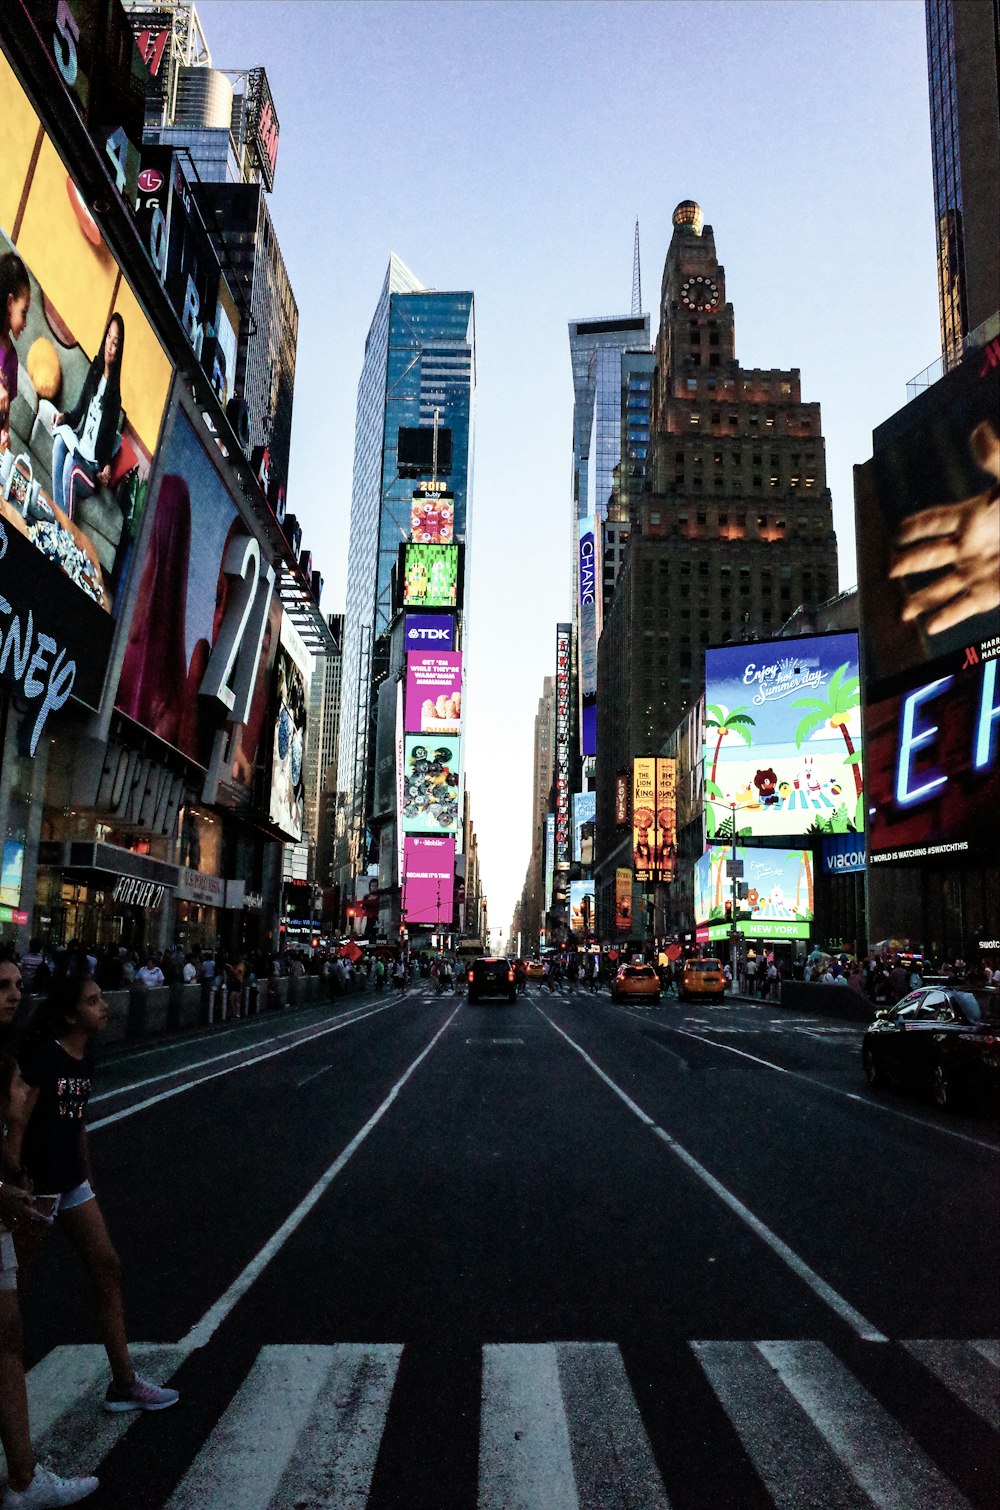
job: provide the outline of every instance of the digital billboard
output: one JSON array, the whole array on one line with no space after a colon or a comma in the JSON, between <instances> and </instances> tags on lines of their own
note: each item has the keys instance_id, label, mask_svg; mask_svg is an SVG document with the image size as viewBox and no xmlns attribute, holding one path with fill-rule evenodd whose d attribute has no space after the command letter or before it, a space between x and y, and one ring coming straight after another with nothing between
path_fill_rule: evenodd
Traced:
<instances>
[{"instance_id":1,"label":"digital billboard","mask_svg":"<svg viewBox=\"0 0 1000 1510\"><path fill-rule=\"evenodd\" d=\"M404 839L403 902L403 917L409 924L452 925L455 872L455 838L415 835L406 835Z\"/></svg>"},{"instance_id":2,"label":"digital billboard","mask_svg":"<svg viewBox=\"0 0 1000 1510\"><path fill-rule=\"evenodd\" d=\"M449 614L409 614L405 614L404 634L404 645L407 652L425 649L432 649L449 651L454 649L455 629L455 617Z\"/></svg>"},{"instance_id":3,"label":"digital billboard","mask_svg":"<svg viewBox=\"0 0 1000 1510\"><path fill-rule=\"evenodd\" d=\"M419 489L414 493L411 505L410 531L412 541L420 543L452 543L454 534L454 498L453 494Z\"/></svg>"},{"instance_id":4,"label":"digital billboard","mask_svg":"<svg viewBox=\"0 0 1000 1510\"><path fill-rule=\"evenodd\" d=\"M570 624L558 624L557 629L554 774L555 798L555 863L557 867L568 867L570 860L570 692L571 628Z\"/></svg>"},{"instance_id":5,"label":"digital billboard","mask_svg":"<svg viewBox=\"0 0 1000 1510\"><path fill-rule=\"evenodd\" d=\"M404 739L404 763L402 789L401 829L404 834L458 834L461 822L459 803L460 771L460 740L458 736L426 736L407 734Z\"/></svg>"},{"instance_id":6,"label":"digital billboard","mask_svg":"<svg viewBox=\"0 0 1000 1510\"><path fill-rule=\"evenodd\" d=\"M405 608L454 608L459 606L460 547L455 544L430 544L410 541L400 547L401 604Z\"/></svg>"},{"instance_id":7,"label":"digital billboard","mask_svg":"<svg viewBox=\"0 0 1000 1510\"><path fill-rule=\"evenodd\" d=\"M116 707L157 737L203 767L217 769L220 786L211 799L236 807L250 807L254 796L255 769L271 755L271 739L265 735L281 626L281 610L274 588L275 574L235 507L212 458L186 417L177 411L161 451L162 466L153 506L154 512L116 695ZM228 729L228 738L220 745L220 734Z\"/></svg>"},{"instance_id":8,"label":"digital billboard","mask_svg":"<svg viewBox=\"0 0 1000 1510\"><path fill-rule=\"evenodd\" d=\"M596 792L578 792L573 794L573 862L590 867L594 862L594 831L596 819Z\"/></svg>"},{"instance_id":9,"label":"digital billboard","mask_svg":"<svg viewBox=\"0 0 1000 1510\"><path fill-rule=\"evenodd\" d=\"M736 921L741 933L748 938L777 939L807 938L814 915L814 885L812 851L756 848L737 844L736 859L742 863L742 887L738 886ZM721 930L708 936L718 938L727 936L732 920L733 879L730 874L731 847L715 846L703 854L695 867L694 904L696 925L714 925Z\"/></svg>"},{"instance_id":10,"label":"digital billboard","mask_svg":"<svg viewBox=\"0 0 1000 1510\"><path fill-rule=\"evenodd\" d=\"M19 906L22 884L25 846L22 841L7 838L2 841L2 868L0 868L0 904L15 908Z\"/></svg>"},{"instance_id":11,"label":"digital billboard","mask_svg":"<svg viewBox=\"0 0 1000 1510\"><path fill-rule=\"evenodd\" d=\"M462 692L462 653L451 651L420 651L409 653L406 658L405 732L455 734L460 733Z\"/></svg>"},{"instance_id":12,"label":"digital billboard","mask_svg":"<svg viewBox=\"0 0 1000 1510\"><path fill-rule=\"evenodd\" d=\"M617 868L615 872L615 933L620 934L629 934L632 929L632 891L633 877L631 869Z\"/></svg>"},{"instance_id":13,"label":"digital billboard","mask_svg":"<svg viewBox=\"0 0 1000 1510\"><path fill-rule=\"evenodd\" d=\"M863 831L865 810L861 756L861 718L857 636L850 632L730 646L706 649L705 765L706 831L711 841L731 838L734 804L736 833L755 837Z\"/></svg>"},{"instance_id":14,"label":"digital billboard","mask_svg":"<svg viewBox=\"0 0 1000 1510\"><path fill-rule=\"evenodd\" d=\"M273 737L269 817L284 834L298 842L302 837L305 804L304 762L307 727L309 684L312 672L312 658L287 614L282 614L276 670L276 700Z\"/></svg>"},{"instance_id":15,"label":"digital billboard","mask_svg":"<svg viewBox=\"0 0 1000 1510\"><path fill-rule=\"evenodd\" d=\"M645 757L633 760L633 790L632 813L633 835L633 866L636 882L643 884L673 881L676 870L676 760L660 757Z\"/></svg>"},{"instance_id":16,"label":"digital billboard","mask_svg":"<svg viewBox=\"0 0 1000 1510\"><path fill-rule=\"evenodd\" d=\"M6 345L0 347L0 507L2 592L25 624L29 614L76 672L69 680L74 696L95 707L100 698L112 630L110 618L120 607L127 565L142 518L149 475L173 376L170 362L71 176L6 60L0 54L0 116L4 123L4 166L0 181L0 329Z\"/></svg>"},{"instance_id":17,"label":"digital billboard","mask_svg":"<svg viewBox=\"0 0 1000 1510\"><path fill-rule=\"evenodd\" d=\"M922 393L875 432L873 459L854 470L856 513L864 522L865 549L858 562L864 669L869 865L957 857L991 860L1000 850L1000 805L996 802L1000 709L997 685L1000 625L1000 337L983 349L969 352L962 364Z\"/></svg>"},{"instance_id":18,"label":"digital billboard","mask_svg":"<svg viewBox=\"0 0 1000 1510\"><path fill-rule=\"evenodd\" d=\"M592 880L570 881L569 893L570 923L571 933L578 938L582 938L592 933L594 928L595 904L595 886Z\"/></svg>"},{"instance_id":19,"label":"digital billboard","mask_svg":"<svg viewBox=\"0 0 1000 1510\"><path fill-rule=\"evenodd\" d=\"M596 754L597 649L599 626L599 580L597 566L597 542L599 538L596 517L589 514L578 521L579 669L581 724L580 745L583 756Z\"/></svg>"},{"instance_id":20,"label":"digital billboard","mask_svg":"<svg viewBox=\"0 0 1000 1510\"><path fill-rule=\"evenodd\" d=\"M863 873L866 869L866 849L864 835L835 835L824 838L822 842L822 874L827 875L850 873Z\"/></svg>"},{"instance_id":21,"label":"digital billboard","mask_svg":"<svg viewBox=\"0 0 1000 1510\"><path fill-rule=\"evenodd\" d=\"M378 877L365 874L355 878L355 893L349 920L349 930L353 937L373 937L377 931L380 902L379 897L380 882Z\"/></svg>"},{"instance_id":22,"label":"digital billboard","mask_svg":"<svg viewBox=\"0 0 1000 1510\"><path fill-rule=\"evenodd\" d=\"M544 910L546 917L552 907L555 859L555 816L551 813L546 816L545 831L544 876Z\"/></svg>"}]
</instances>

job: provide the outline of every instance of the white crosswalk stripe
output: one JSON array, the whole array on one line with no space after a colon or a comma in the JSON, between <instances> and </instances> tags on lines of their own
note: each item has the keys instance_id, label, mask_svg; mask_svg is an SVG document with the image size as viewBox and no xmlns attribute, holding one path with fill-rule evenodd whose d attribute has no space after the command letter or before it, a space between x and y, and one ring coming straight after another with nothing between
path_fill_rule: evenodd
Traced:
<instances>
[{"instance_id":1,"label":"white crosswalk stripe","mask_svg":"<svg viewBox=\"0 0 1000 1510\"><path fill-rule=\"evenodd\" d=\"M915 1441L827 1344L816 1341L712 1341L687 1343L717 1401L719 1433L733 1429L776 1510L969 1510L969 1502L932 1459L934 1444ZM392 1343L264 1346L164 1506L171 1510L366 1510L405 1348ZM479 1409L478 1510L671 1510L670 1486L664 1484L620 1349L612 1342L485 1345ZM99 1407L108 1376L103 1348L80 1346L54 1349L29 1374L29 1401L36 1442L62 1465L84 1464L97 1469L140 1415L107 1415ZM1000 1344L994 1339L922 1339L898 1343L899 1368L923 1367L961 1408L999 1432ZM702 1418L694 1434L679 1398L666 1426L684 1447L712 1455L719 1450ZM185 1359L179 1347L145 1346L135 1349L141 1369L164 1382Z\"/></svg>"}]
</instances>

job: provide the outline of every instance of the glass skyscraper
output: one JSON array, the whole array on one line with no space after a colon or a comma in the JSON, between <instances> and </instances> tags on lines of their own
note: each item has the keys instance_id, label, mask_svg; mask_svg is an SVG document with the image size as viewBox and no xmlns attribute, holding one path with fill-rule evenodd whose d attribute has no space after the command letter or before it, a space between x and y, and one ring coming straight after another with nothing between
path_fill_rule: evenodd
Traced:
<instances>
[{"instance_id":1,"label":"glass skyscraper","mask_svg":"<svg viewBox=\"0 0 1000 1510\"><path fill-rule=\"evenodd\" d=\"M400 429L433 428L436 410L443 458L449 452L442 432L450 431L450 461L437 470L454 498L454 539L463 543L467 538L471 484L475 364L474 294L426 290L400 259L392 255L367 340L358 392L349 548L340 745L338 769L337 872L343 888L373 860L368 829L374 794L374 751L377 716L376 690L389 668L388 631L392 620L391 579L400 543L409 538L412 500L417 485L413 475L399 475L398 446Z\"/></svg>"}]
</instances>

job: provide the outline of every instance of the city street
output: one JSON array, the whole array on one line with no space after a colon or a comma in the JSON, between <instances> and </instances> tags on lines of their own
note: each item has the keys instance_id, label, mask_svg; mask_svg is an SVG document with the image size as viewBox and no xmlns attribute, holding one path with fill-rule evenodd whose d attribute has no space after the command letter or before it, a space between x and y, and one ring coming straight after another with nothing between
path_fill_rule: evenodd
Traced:
<instances>
[{"instance_id":1,"label":"city street","mask_svg":"<svg viewBox=\"0 0 1000 1510\"><path fill-rule=\"evenodd\" d=\"M107 1375L81 1274L58 1232L32 1275L24 1309L33 1423L40 1447L62 1468L100 1473L95 1507L367 1507L373 1510L746 1510L753 1508L991 1510L1000 1501L998 1125L867 1089L859 1062L860 1025L797 1016L768 1002L631 1007L569 987L474 1005L418 981L401 996L372 992L106 1058L89 1108L95 1182L124 1266L130 1329L147 1373L182 1390L180 1406L142 1419L99 1410Z\"/></svg>"}]
</instances>

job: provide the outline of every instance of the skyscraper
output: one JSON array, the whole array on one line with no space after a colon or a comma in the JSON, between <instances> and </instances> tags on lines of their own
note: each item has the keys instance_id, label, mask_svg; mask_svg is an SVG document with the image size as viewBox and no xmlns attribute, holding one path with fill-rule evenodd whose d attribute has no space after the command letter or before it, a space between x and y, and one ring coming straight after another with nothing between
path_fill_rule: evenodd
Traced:
<instances>
[{"instance_id":1,"label":"skyscraper","mask_svg":"<svg viewBox=\"0 0 1000 1510\"><path fill-rule=\"evenodd\" d=\"M415 488L432 474L430 436L437 430L437 475L453 498L453 539L466 541L470 498L475 358L474 302L473 293L426 290L400 259L392 254L367 339L358 392L349 548L339 769L337 875L344 888L375 859L367 829L374 799L377 690L389 670L392 576L400 544L409 538ZM418 431L423 431L429 445L422 448Z\"/></svg>"},{"instance_id":2,"label":"skyscraper","mask_svg":"<svg viewBox=\"0 0 1000 1510\"><path fill-rule=\"evenodd\" d=\"M996 0L926 0L926 18L934 196L942 350L946 370L961 360L964 339L997 312L1000 295L1000 239L997 233L997 195L1000 182L1000 3Z\"/></svg>"}]
</instances>

